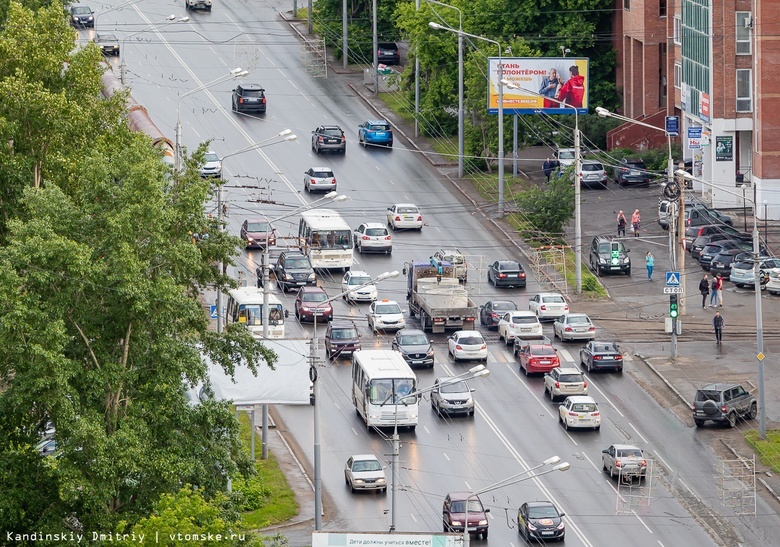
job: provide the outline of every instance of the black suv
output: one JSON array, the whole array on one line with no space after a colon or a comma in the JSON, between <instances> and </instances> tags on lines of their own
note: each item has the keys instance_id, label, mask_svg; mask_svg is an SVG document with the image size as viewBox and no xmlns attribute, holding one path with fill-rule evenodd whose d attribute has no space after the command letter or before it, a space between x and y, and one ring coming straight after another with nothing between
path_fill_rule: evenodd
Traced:
<instances>
[{"instance_id":1,"label":"black suv","mask_svg":"<svg viewBox=\"0 0 780 547\"><path fill-rule=\"evenodd\" d=\"M328 359L336 358L344 354L351 354L361 349L360 335L354 322L350 320L335 320L329 322L325 336L325 341L326 355Z\"/></svg>"},{"instance_id":2,"label":"black suv","mask_svg":"<svg viewBox=\"0 0 780 547\"><path fill-rule=\"evenodd\" d=\"M621 241L617 241L611 236L597 236L593 238L590 250L590 268L599 276L610 273L625 273L630 276L631 274L631 265L630 258L627 256L630 250L626 249Z\"/></svg>"},{"instance_id":3,"label":"black suv","mask_svg":"<svg viewBox=\"0 0 780 547\"><path fill-rule=\"evenodd\" d=\"M240 84L232 91L232 111L241 113L244 112L265 113L267 105L266 98L264 92L264 88L258 84Z\"/></svg>"},{"instance_id":4,"label":"black suv","mask_svg":"<svg viewBox=\"0 0 780 547\"><path fill-rule=\"evenodd\" d=\"M70 24L77 28L94 28L94 13L90 7L82 4L75 4L70 6L70 13L71 15Z\"/></svg>"},{"instance_id":5,"label":"black suv","mask_svg":"<svg viewBox=\"0 0 780 547\"><path fill-rule=\"evenodd\" d=\"M741 385L724 383L720 384L711 384L697 390L692 408L694 421L697 427L702 427L707 420L723 423L727 423L729 427L735 427L738 416L747 419L754 419L757 414L757 403L755 397L745 390Z\"/></svg>"},{"instance_id":6,"label":"black suv","mask_svg":"<svg viewBox=\"0 0 780 547\"><path fill-rule=\"evenodd\" d=\"M286 251L281 253L276 263L273 268L277 285L282 292L286 292L288 290L305 286L316 286L317 281L315 272L308 257L299 252L288 252Z\"/></svg>"},{"instance_id":7,"label":"black suv","mask_svg":"<svg viewBox=\"0 0 780 547\"><path fill-rule=\"evenodd\" d=\"M398 46L395 42L379 42L378 44L377 59L378 63L382 63L388 65L395 65L400 64L400 52Z\"/></svg>"},{"instance_id":8,"label":"black suv","mask_svg":"<svg viewBox=\"0 0 780 547\"><path fill-rule=\"evenodd\" d=\"M650 180L650 175L643 160L638 158L622 158L614 168L614 179L617 184L622 186L629 185L636 185L649 186Z\"/></svg>"}]
</instances>

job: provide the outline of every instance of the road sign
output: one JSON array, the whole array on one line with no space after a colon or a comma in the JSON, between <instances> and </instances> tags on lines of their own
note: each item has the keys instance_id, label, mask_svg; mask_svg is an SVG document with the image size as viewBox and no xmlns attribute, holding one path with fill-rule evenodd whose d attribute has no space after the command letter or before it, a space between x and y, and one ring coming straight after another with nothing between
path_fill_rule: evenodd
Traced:
<instances>
[{"instance_id":1,"label":"road sign","mask_svg":"<svg viewBox=\"0 0 780 547\"><path fill-rule=\"evenodd\" d=\"M676 271L668 271L665 276L666 280L666 287L680 287L680 273Z\"/></svg>"},{"instance_id":2,"label":"road sign","mask_svg":"<svg viewBox=\"0 0 780 547\"><path fill-rule=\"evenodd\" d=\"M665 130L668 136L672 136L676 137L679 136L680 126L679 120L679 116L666 116L665 121Z\"/></svg>"},{"instance_id":3,"label":"road sign","mask_svg":"<svg viewBox=\"0 0 780 547\"><path fill-rule=\"evenodd\" d=\"M684 292L683 287L677 286L678 287L671 286L673 287L667 286L664 289L663 293L666 294L676 294L680 295L684 294Z\"/></svg>"},{"instance_id":4,"label":"road sign","mask_svg":"<svg viewBox=\"0 0 780 547\"><path fill-rule=\"evenodd\" d=\"M702 145L701 141L702 139L702 127L689 127L687 132L688 144L688 149L700 149Z\"/></svg>"},{"instance_id":5,"label":"road sign","mask_svg":"<svg viewBox=\"0 0 780 547\"><path fill-rule=\"evenodd\" d=\"M210 318L213 319L217 319L218 315L217 314L217 306L215 305L211 305L210 308Z\"/></svg>"}]
</instances>

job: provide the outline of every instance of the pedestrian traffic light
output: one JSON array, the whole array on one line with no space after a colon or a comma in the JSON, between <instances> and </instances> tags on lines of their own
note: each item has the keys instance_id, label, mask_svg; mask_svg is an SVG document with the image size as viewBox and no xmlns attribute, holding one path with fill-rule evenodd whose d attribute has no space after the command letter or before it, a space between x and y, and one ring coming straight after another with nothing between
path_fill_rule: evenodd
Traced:
<instances>
[{"instance_id":1,"label":"pedestrian traffic light","mask_svg":"<svg viewBox=\"0 0 780 547\"><path fill-rule=\"evenodd\" d=\"M678 318L678 295L674 294L670 296L670 305L669 314L671 318Z\"/></svg>"}]
</instances>

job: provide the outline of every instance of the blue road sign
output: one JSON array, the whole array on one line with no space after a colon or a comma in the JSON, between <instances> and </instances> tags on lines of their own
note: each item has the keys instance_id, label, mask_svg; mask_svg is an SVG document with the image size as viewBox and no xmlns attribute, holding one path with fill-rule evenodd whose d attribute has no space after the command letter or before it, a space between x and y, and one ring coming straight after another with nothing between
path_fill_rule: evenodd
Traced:
<instances>
[{"instance_id":1,"label":"blue road sign","mask_svg":"<svg viewBox=\"0 0 780 547\"><path fill-rule=\"evenodd\" d=\"M218 315L217 314L217 306L215 305L211 305L210 308L210 318L213 319L217 319Z\"/></svg>"},{"instance_id":2,"label":"blue road sign","mask_svg":"<svg viewBox=\"0 0 780 547\"><path fill-rule=\"evenodd\" d=\"M680 273L675 271L666 272L666 287L680 287Z\"/></svg>"},{"instance_id":3,"label":"blue road sign","mask_svg":"<svg viewBox=\"0 0 780 547\"><path fill-rule=\"evenodd\" d=\"M665 121L665 130L668 136L679 136L680 126L679 120L679 116L666 116Z\"/></svg>"}]
</instances>

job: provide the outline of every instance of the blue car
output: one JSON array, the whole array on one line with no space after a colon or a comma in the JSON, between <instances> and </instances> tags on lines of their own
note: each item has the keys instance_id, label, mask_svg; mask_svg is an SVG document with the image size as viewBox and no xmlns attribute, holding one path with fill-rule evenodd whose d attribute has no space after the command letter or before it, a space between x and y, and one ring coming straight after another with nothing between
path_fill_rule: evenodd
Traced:
<instances>
[{"instance_id":1,"label":"blue car","mask_svg":"<svg viewBox=\"0 0 780 547\"><path fill-rule=\"evenodd\" d=\"M364 146L370 145L379 145L388 147L392 147L393 143L393 136L391 124L385 120L368 120L359 125L358 133L359 143Z\"/></svg>"}]
</instances>

